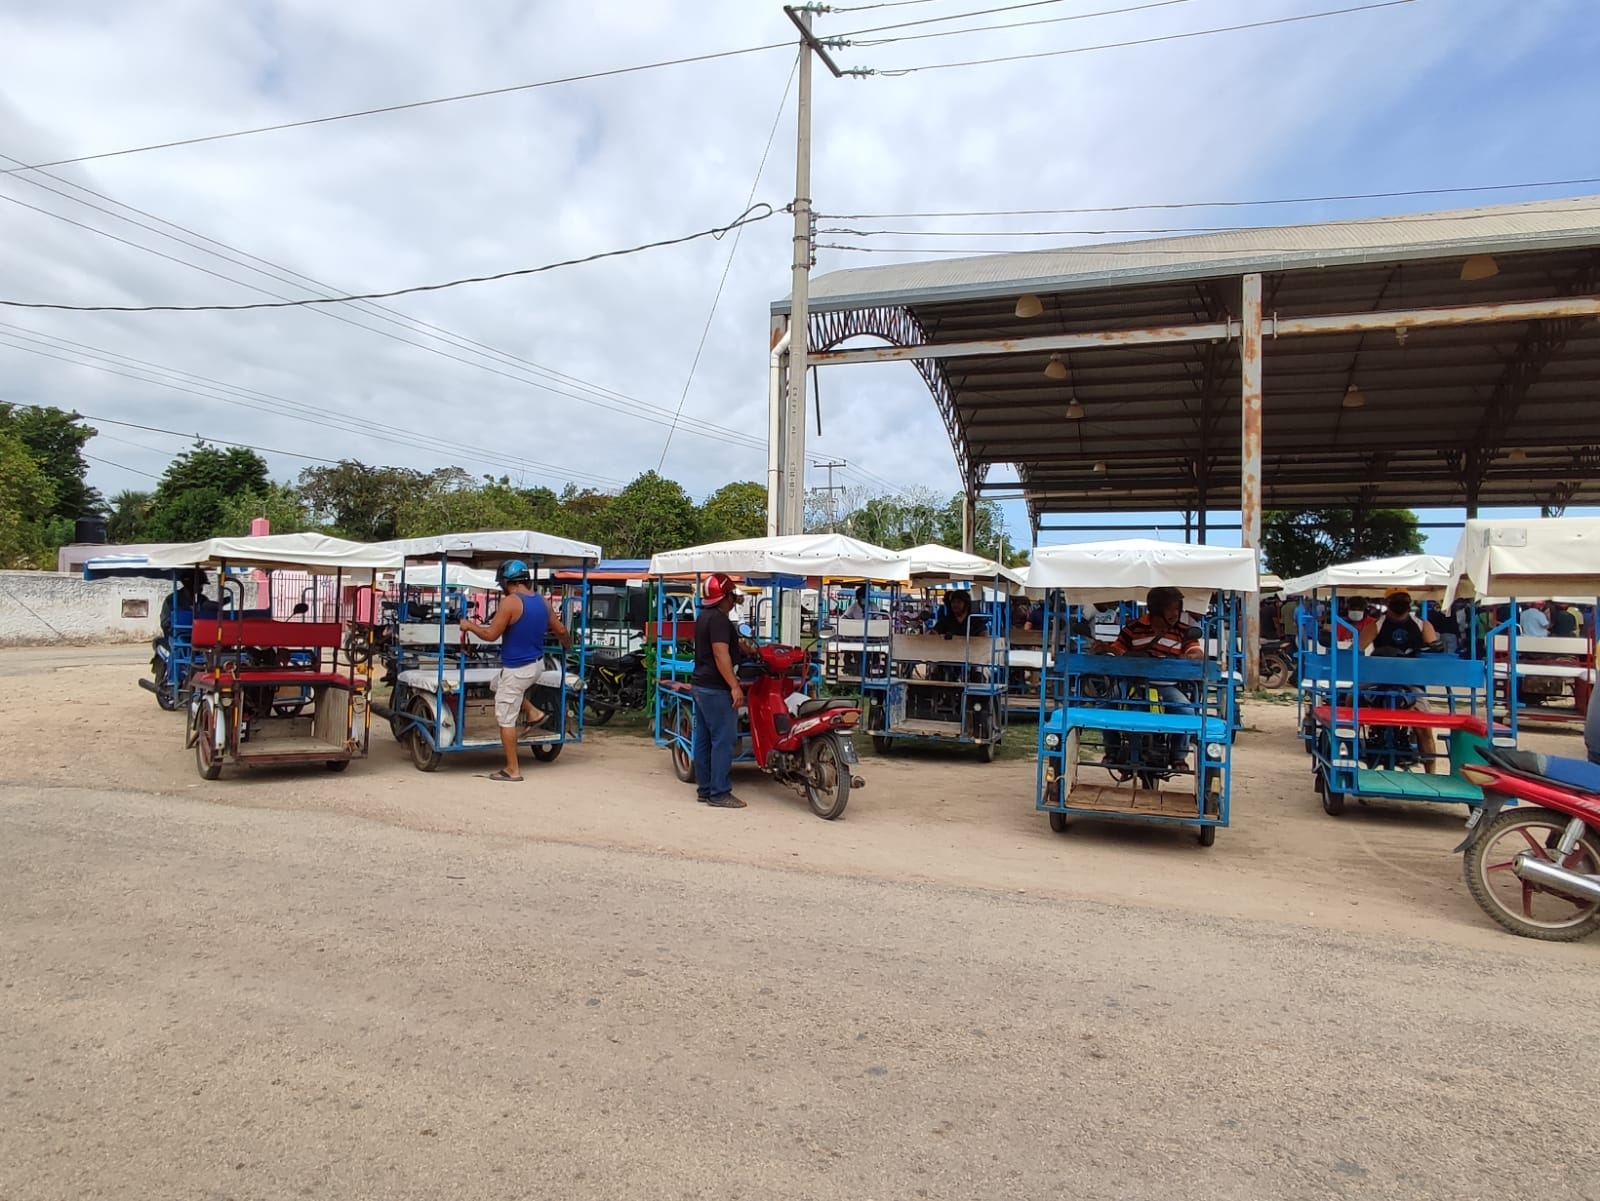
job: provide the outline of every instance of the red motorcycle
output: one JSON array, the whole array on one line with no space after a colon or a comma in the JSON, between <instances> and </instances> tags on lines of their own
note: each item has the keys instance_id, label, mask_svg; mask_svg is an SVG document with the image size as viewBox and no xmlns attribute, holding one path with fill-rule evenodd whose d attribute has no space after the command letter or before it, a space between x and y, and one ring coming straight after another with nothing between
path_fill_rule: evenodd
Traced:
<instances>
[{"instance_id":1,"label":"red motorcycle","mask_svg":"<svg viewBox=\"0 0 1600 1201\"><path fill-rule=\"evenodd\" d=\"M1455 849L1464 852L1464 876L1474 900L1499 924L1514 934L1547 941L1577 941L1600 929L1600 766L1586 761L1525 752L1487 748L1480 751L1485 763L1462 765L1460 774L1483 789L1485 801L1469 818L1467 838Z\"/></svg>"},{"instance_id":2,"label":"red motorcycle","mask_svg":"<svg viewBox=\"0 0 1600 1201\"><path fill-rule=\"evenodd\" d=\"M768 774L803 793L812 811L824 819L836 819L844 812L852 789L864 786L865 781L853 773L859 761L849 732L858 725L861 716L858 701L847 698L804 698L802 691L808 655L802 648L769 643L757 648L754 658L740 665L740 675L746 698L746 712L741 715L740 746Z\"/></svg>"}]
</instances>

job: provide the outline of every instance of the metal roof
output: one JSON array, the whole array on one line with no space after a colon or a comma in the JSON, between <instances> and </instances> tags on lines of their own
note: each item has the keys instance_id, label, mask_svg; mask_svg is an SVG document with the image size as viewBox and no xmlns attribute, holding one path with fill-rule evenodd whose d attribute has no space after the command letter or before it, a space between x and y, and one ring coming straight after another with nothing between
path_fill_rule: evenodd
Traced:
<instances>
[{"instance_id":1,"label":"metal roof","mask_svg":"<svg viewBox=\"0 0 1600 1201\"><path fill-rule=\"evenodd\" d=\"M1566 199L1280 227L1261 227L1192 235L842 269L819 275L809 282L809 307L818 312L864 307L1095 289L1118 283L1175 281L1258 272L1268 273L1335 266L1591 245L1600 240L1600 195ZM791 305L788 296L771 304L773 313L787 313Z\"/></svg>"},{"instance_id":2,"label":"metal roof","mask_svg":"<svg viewBox=\"0 0 1600 1201\"><path fill-rule=\"evenodd\" d=\"M1600 196L1548 202L838 271L813 280L810 346L817 352L870 336L899 346L992 341L995 352L915 361L950 433L958 465L982 478L997 465L1014 467L1036 523L1043 514L1238 509L1240 495L1240 361L1237 337L1179 343L1104 346L1062 354L1068 380L1046 378L1048 352L1014 350L1009 340L1238 321L1242 274L1261 272L1265 314L1283 319L1489 305L1600 294ZM1600 320L1575 317L1265 338L1262 491L1268 509L1372 506L1566 505L1600 475ZM1497 273L1486 279L1461 279L1465 258L1493 254ZM1044 311L1033 319L1015 316L1017 296L1039 295ZM1359 408L1341 403L1353 385L1364 402ZM1067 419L1067 404L1076 401L1083 418Z\"/></svg>"}]
</instances>

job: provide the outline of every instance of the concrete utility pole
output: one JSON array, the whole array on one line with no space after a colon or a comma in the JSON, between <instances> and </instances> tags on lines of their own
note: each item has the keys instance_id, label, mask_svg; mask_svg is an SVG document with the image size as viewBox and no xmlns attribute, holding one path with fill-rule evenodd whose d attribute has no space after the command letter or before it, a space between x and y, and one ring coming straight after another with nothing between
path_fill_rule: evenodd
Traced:
<instances>
[{"instance_id":1,"label":"concrete utility pole","mask_svg":"<svg viewBox=\"0 0 1600 1201\"><path fill-rule=\"evenodd\" d=\"M811 144L812 54L818 55L836 78L843 75L823 44L811 31L813 13L824 10L821 5L808 4L800 6L785 6L784 11L800 33L802 43L797 70L797 127L790 326L786 402L784 407L781 485L778 528L779 534L802 534L804 518L804 454L809 308L809 271L813 263L813 220L811 200Z\"/></svg>"},{"instance_id":2,"label":"concrete utility pole","mask_svg":"<svg viewBox=\"0 0 1600 1201\"><path fill-rule=\"evenodd\" d=\"M826 470L828 474L828 484L824 490L827 495L827 524L829 533L836 532L835 494L845 490L846 484L835 485L833 481L833 471L848 466L847 461L838 460L834 461L812 463L813 467Z\"/></svg>"}]
</instances>

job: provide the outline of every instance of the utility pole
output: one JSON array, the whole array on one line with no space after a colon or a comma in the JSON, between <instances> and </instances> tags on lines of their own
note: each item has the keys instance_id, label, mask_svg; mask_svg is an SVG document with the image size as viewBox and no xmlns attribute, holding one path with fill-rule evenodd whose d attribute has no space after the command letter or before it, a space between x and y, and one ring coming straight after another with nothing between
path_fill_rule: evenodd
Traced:
<instances>
[{"instance_id":1,"label":"utility pole","mask_svg":"<svg viewBox=\"0 0 1600 1201\"><path fill-rule=\"evenodd\" d=\"M828 483L825 489L827 496L827 524L829 533L836 533L835 507L834 498L836 493L844 491L847 486L843 484L835 485L833 481L833 470L848 467L847 461L837 460L838 461L814 462L812 466L819 469L825 469L828 474Z\"/></svg>"},{"instance_id":2,"label":"utility pole","mask_svg":"<svg viewBox=\"0 0 1600 1201\"><path fill-rule=\"evenodd\" d=\"M804 452L809 311L809 271L813 263L813 219L811 199L811 146L812 54L818 55L836 78L843 75L824 45L811 31L813 15L824 8L810 3L799 6L785 6L784 12L798 29L802 42L797 70L797 131L789 353L783 435L782 503L779 509L779 534L803 533L804 511Z\"/></svg>"}]
</instances>

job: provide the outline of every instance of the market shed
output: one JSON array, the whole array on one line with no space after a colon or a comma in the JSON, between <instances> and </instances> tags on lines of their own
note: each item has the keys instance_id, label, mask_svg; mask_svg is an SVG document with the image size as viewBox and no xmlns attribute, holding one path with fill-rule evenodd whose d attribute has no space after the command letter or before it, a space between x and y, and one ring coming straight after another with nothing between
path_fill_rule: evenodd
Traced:
<instances>
[{"instance_id":1,"label":"market shed","mask_svg":"<svg viewBox=\"0 0 1600 1201\"><path fill-rule=\"evenodd\" d=\"M1594 486L1600 440L1600 196L1575 199L858 268L823 274L810 282L808 363L823 366L902 360L916 364L943 419L971 502L995 491L1022 492L1034 530L1109 528L1059 523L1062 515L1172 511L1188 514L1201 541L1217 512L1238 513L1246 545L1257 545L1262 508L1539 506L1556 513ZM803 452L775 406L774 490L802 486ZM788 299L773 303L773 346L782 347L790 308ZM992 472L1005 464L1021 483Z\"/></svg>"}]
</instances>

